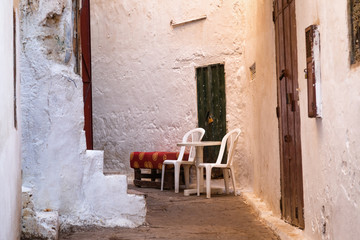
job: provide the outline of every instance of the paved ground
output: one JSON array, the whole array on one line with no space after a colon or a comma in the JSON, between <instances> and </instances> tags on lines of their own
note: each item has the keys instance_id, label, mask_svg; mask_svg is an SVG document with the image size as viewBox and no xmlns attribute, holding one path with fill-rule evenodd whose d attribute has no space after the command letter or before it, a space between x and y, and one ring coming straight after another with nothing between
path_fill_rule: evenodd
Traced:
<instances>
[{"instance_id":1,"label":"paved ground","mask_svg":"<svg viewBox=\"0 0 360 240\"><path fill-rule=\"evenodd\" d=\"M213 195L211 199L206 199L204 195L185 197L182 193L176 194L172 191L166 191L162 192L158 189L142 188L136 188L136 190L146 193L148 206L147 223L143 226L133 229L122 228L110 229L104 229L94 228L83 230L78 230L74 229L72 233L64 233L60 234L60 240L96 240L100 239L109 240L115 240L134 239L138 240L147 239L176 239L185 240L189 239L204 240L220 239L265 240L278 239L276 235L258 219L249 206L245 204L242 197L231 195Z\"/></svg>"}]
</instances>

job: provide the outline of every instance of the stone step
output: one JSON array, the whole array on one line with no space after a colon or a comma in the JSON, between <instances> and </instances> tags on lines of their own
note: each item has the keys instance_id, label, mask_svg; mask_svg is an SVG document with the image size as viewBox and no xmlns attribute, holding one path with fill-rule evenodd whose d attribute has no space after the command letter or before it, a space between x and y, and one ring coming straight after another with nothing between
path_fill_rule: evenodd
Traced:
<instances>
[{"instance_id":1,"label":"stone step","mask_svg":"<svg viewBox=\"0 0 360 240\"><path fill-rule=\"evenodd\" d=\"M56 240L58 239L59 225L59 217L58 212L50 209L45 209L42 211L35 211L32 196L32 190L26 187L22 187L22 204L21 235L21 239L25 240L28 239L41 239Z\"/></svg>"}]
</instances>

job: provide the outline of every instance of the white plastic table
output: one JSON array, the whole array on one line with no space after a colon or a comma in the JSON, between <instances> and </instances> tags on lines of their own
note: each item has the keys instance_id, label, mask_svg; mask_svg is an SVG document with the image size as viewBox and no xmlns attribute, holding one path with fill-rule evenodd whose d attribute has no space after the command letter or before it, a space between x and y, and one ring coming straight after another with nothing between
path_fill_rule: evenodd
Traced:
<instances>
[{"instance_id":1,"label":"white plastic table","mask_svg":"<svg viewBox=\"0 0 360 240\"><path fill-rule=\"evenodd\" d=\"M188 147L195 146L196 148L195 162L195 166L197 167L199 163L203 163L203 148L207 146L217 146L221 145L221 141L203 141L199 142L194 142L178 143L177 146L184 146ZM204 182L203 173L203 168L201 168L201 170L200 177L201 175L200 182L200 191L201 193L205 192ZM184 190L184 194L185 196L189 196L191 194L195 194L197 193L197 189L196 188L194 189L186 189Z\"/></svg>"}]
</instances>

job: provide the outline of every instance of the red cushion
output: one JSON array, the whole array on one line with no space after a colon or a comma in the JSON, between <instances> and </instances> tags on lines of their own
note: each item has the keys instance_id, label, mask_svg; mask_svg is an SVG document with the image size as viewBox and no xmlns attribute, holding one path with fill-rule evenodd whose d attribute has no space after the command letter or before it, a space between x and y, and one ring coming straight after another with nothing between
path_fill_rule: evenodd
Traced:
<instances>
[{"instance_id":1,"label":"red cushion","mask_svg":"<svg viewBox=\"0 0 360 240\"><path fill-rule=\"evenodd\" d=\"M132 152L130 155L130 164L131 168L136 168L157 169L162 169L162 165L164 160L170 159L171 160L175 160L178 158L179 152ZM183 159L184 161L188 160L189 153L185 153ZM168 165L171 166L173 165Z\"/></svg>"}]
</instances>

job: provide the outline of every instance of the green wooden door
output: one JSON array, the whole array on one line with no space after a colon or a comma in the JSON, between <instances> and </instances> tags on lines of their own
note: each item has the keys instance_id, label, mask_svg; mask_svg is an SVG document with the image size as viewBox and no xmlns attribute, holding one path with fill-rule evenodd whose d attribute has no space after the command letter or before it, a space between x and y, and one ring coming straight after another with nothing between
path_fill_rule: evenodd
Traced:
<instances>
[{"instance_id":1,"label":"green wooden door","mask_svg":"<svg viewBox=\"0 0 360 240\"><path fill-rule=\"evenodd\" d=\"M221 141L226 133L226 110L225 87L225 79L224 64L217 64L196 68L197 82L198 117L198 125L206 130L203 139L205 141ZM220 147L217 146L213 147L204 147L204 162L215 162L217 158Z\"/></svg>"}]
</instances>

